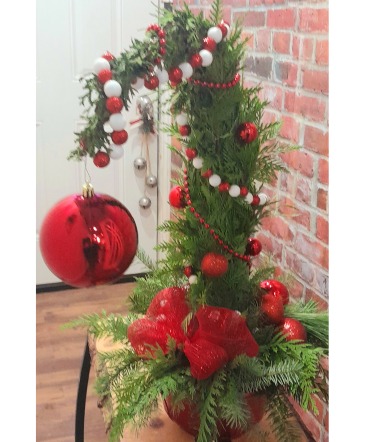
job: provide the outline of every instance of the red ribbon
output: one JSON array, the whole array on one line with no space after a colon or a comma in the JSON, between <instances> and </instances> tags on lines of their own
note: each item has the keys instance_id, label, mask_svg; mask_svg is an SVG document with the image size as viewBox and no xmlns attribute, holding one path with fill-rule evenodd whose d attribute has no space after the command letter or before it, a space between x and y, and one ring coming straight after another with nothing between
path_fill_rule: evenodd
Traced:
<instances>
[{"instance_id":1,"label":"red ribbon","mask_svg":"<svg viewBox=\"0 0 365 442\"><path fill-rule=\"evenodd\" d=\"M189 324L187 333L185 334L181 325L186 316L191 312L186 300L186 290L177 286L160 291L153 299L144 317L133 322L128 329L128 338L137 354L146 357L148 352L154 356L152 347L160 346L163 352L167 354L168 350L167 346L168 336L174 339L177 345L185 354L190 363L191 375L197 379L205 379L240 354L245 354L250 357L256 357L260 348L247 327L245 319L239 313L232 310L220 307L205 306L198 309Z\"/></svg>"}]
</instances>

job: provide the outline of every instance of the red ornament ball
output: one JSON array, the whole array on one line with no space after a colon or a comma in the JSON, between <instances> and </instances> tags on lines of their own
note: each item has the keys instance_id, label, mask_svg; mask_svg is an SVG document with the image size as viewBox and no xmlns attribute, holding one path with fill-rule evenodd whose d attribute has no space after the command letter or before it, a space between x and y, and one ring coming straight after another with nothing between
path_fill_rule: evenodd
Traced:
<instances>
[{"instance_id":1,"label":"red ornament ball","mask_svg":"<svg viewBox=\"0 0 365 442\"><path fill-rule=\"evenodd\" d=\"M220 254L211 252L206 254L203 258L201 262L201 269L204 275L210 277L214 278L223 276L227 272L228 268L228 261L226 257Z\"/></svg>"},{"instance_id":2,"label":"red ornament ball","mask_svg":"<svg viewBox=\"0 0 365 442\"><path fill-rule=\"evenodd\" d=\"M258 239L254 238L248 238L248 244L247 244L245 253L252 256L256 256L261 252L262 248L261 242Z\"/></svg>"},{"instance_id":3,"label":"red ornament ball","mask_svg":"<svg viewBox=\"0 0 365 442\"><path fill-rule=\"evenodd\" d=\"M111 113L116 113L120 112L123 108L124 104L121 98L117 97L108 97L106 101L106 109Z\"/></svg>"},{"instance_id":4,"label":"red ornament ball","mask_svg":"<svg viewBox=\"0 0 365 442\"><path fill-rule=\"evenodd\" d=\"M179 186L174 186L176 187L172 188L169 194L169 201L172 207L177 208L182 208L186 207L186 201L185 203L184 193L181 187Z\"/></svg>"},{"instance_id":5,"label":"red ornament ball","mask_svg":"<svg viewBox=\"0 0 365 442\"><path fill-rule=\"evenodd\" d=\"M99 72L97 76L100 83L104 84L108 81L112 79L112 72L108 69L104 69Z\"/></svg>"},{"instance_id":6,"label":"red ornament ball","mask_svg":"<svg viewBox=\"0 0 365 442\"><path fill-rule=\"evenodd\" d=\"M187 157L189 160L193 160L197 155L197 150L193 148L186 148L185 153Z\"/></svg>"},{"instance_id":7,"label":"red ornament ball","mask_svg":"<svg viewBox=\"0 0 365 442\"><path fill-rule=\"evenodd\" d=\"M282 333L287 341L295 340L299 340L303 342L307 342L307 333L305 328L301 322L292 318L284 318L283 322L278 326L278 331Z\"/></svg>"},{"instance_id":8,"label":"red ornament ball","mask_svg":"<svg viewBox=\"0 0 365 442\"><path fill-rule=\"evenodd\" d=\"M265 321L272 324L279 324L283 321L284 315L284 307L281 299L277 298L271 294L264 294L262 297L260 310L262 314Z\"/></svg>"},{"instance_id":9,"label":"red ornament ball","mask_svg":"<svg viewBox=\"0 0 365 442\"><path fill-rule=\"evenodd\" d=\"M58 202L47 214L42 224L40 232L40 249L44 260L49 269L61 280L74 287L87 287L110 283L117 280L130 265L137 251L138 239L137 227L132 216L126 207L117 200L110 196L102 194L96 194L90 197L85 197L81 195L71 195Z\"/></svg>"},{"instance_id":10,"label":"red ornament ball","mask_svg":"<svg viewBox=\"0 0 365 442\"><path fill-rule=\"evenodd\" d=\"M224 182L222 183L218 186L218 188L219 192L223 193L228 192L230 188L230 184L225 182Z\"/></svg>"},{"instance_id":11,"label":"red ornament ball","mask_svg":"<svg viewBox=\"0 0 365 442\"><path fill-rule=\"evenodd\" d=\"M201 176L205 178L209 178L213 175L213 171L211 169L207 169L207 170L201 173Z\"/></svg>"},{"instance_id":12,"label":"red ornament ball","mask_svg":"<svg viewBox=\"0 0 365 442\"><path fill-rule=\"evenodd\" d=\"M237 141L241 144L246 144L250 143L256 139L258 134L257 128L255 124L251 122L246 122L239 125L236 131L236 135Z\"/></svg>"},{"instance_id":13,"label":"red ornament ball","mask_svg":"<svg viewBox=\"0 0 365 442\"><path fill-rule=\"evenodd\" d=\"M184 273L186 277L187 275L188 279L193 273L193 271L192 266L188 266L184 268Z\"/></svg>"},{"instance_id":14,"label":"red ornament ball","mask_svg":"<svg viewBox=\"0 0 365 442\"><path fill-rule=\"evenodd\" d=\"M222 20L220 24L217 25L218 28L222 31L223 37L223 38L226 37L226 36L228 32L229 27L229 23L223 20Z\"/></svg>"},{"instance_id":15,"label":"red ornament ball","mask_svg":"<svg viewBox=\"0 0 365 442\"><path fill-rule=\"evenodd\" d=\"M189 62L192 67L195 68L201 67L202 65L203 60L200 54L199 53L195 53L197 54L194 54L190 57Z\"/></svg>"},{"instance_id":16,"label":"red ornament ball","mask_svg":"<svg viewBox=\"0 0 365 442\"><path fill-rule=\"evenodd\" d=\"M119 131L113 131L111 135L112 140L114 144L119 145L124 144L128 139L128 133L126 130L123 130Z\"/></svg>"},{"instance_id":17,"label":"red ornament ball","mask_svg":"<svg viewBox=\"0 0 365 442\"><path fill-rule=\"evenodd\" d=\"M180 83L182 80L183 74L182 70L178 67L172 67L168 72L169 80L174 83Z\"/></svg>"},{"instance_id":18,"label":"red ornament ball","mask_svg":"<svg viewBox=\"0 0 365 442\"><path fill-rule=\"evenodd\" d=\"M191 132L191 127L188 125L182 125L184 126L179 126L179 129L178 129L181 136L189 136Z\"/></svg>"},{"instance_id":19,"label":"red ornament ball","mask_svg":"<svg viewBox=\"0 0 365 442\"><path fill-rule=\"evenodd\" d=\"M285 306L289 303L289 294L288 290L284 284L279 281L272 279L267 279L269 280L265 280L260 283L260 287L268 293L280 298Z\"/></svg>"},{"instance_id":20,"label":"red ornament ball","mask_svg":"<svg viewBox=\"0 0 365 442\"><path fill-rule=\"evenodd\" d=\"M93 162L95 166L101 168L105 167L109 164L110 160L110 158L108 154L104 152L100 151L96 153L93 159Z\"/></svg>"},{"instance_id":21,"label":"red ornament ball","mask_svg":"<svg viewBox=\"0 0 365 442\"><path fill-rule=\"evenodd\" d=\"M159 85L159 80L157 76L155 75L151 75L153 76L146 77L144 80L144 86L148 89L152 90L156 89Z\"/></svg>"},{"instance_id":22,"label":"red ornament ball","mask_svg":"<svg viewBox=\"0 0 365 442\"><path fill-rule=\"evenodd\" d=\"M203 44L202 47L210 52L214 52L216 49L217 44L216 43L213 39L209 37L205 37L203 40Z\"/></svg>"},{"instance_id":23,"label":"red ornament ball","mask_svg":"<svg viewBox=\"0 0 365 442\"><path fill-rule=\"evenodd\" d=\"M110 61L114 60L115 57L108 51L107 51L102 55L102 59L103 58L107 60Z\"/></svg>"},{"instance_id":24,"label":"red ornament ball","mask_svg":"<svg viewBox=\"0 0 365 442\"><path fill-rule=\"evenodd\" d=\"M251 205L254 206L258 206L260 202L260 199L258 195L253 195L253 199Z\"/></svg>"}]
</instances>

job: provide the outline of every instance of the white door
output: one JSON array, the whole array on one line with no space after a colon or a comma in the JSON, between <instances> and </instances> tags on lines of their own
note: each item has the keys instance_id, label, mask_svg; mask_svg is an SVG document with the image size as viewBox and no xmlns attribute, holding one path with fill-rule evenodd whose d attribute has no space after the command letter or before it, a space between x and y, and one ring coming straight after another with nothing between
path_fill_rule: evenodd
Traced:
<instances>
[{"instance_id":1,"label":"white door","mask_svg":"<svg viewBox=\"0 0 365 442\"><path fill-rule=\"evenodd\" d=\"M85 165L66 158L74 146L74 132L79 131L83 123L80 117L83 110L78 101L83 92L78 78L92 71L94 60L107 51L117 56L130 46L132 38L143 39L148 25L155 22L156 8L150 1L142 0L37 0L36 24L37 40L36 53L37 75L36 82L37 154L37 189L36 226L37 284L60 282L48 269L43 260L39 248L39 233L42 222L48 211L61 199L69 195L81 192L85 179ZM123 158L111 161L107 167L99 170L89 158L87 162L87 169L91 177L91 182L96 192L110 195L122 202L132 214L136 222L139 235L139 245L152 259L156 259L155 247L157 240L157 188L145 188L144 173L136 171L133 165L134 159L140 155L140 135L137 127L133 125L128 128L129 138L125 145ZM150 144L151 170L157 177L157 137ZM136 258L125 274L134 274L142 272L146 269ZM140 209L138 200L146 193L153 203L149 209ZM131 122L137 118L135 102L137 95L126 118ZM139 95L152 93L144 88L139 91Z\"/></svg>"}]
</instances>

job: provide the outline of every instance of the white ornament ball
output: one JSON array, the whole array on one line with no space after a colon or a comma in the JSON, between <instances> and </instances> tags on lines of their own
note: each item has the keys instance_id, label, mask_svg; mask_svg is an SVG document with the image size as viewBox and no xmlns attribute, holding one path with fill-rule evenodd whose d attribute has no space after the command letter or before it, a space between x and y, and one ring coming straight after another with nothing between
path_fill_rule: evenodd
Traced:
<instances>
[{"instance_id":1,"label":"white ornament ball","mask_svg":"<svg viewBox=\"0 0 365 442\"><path fill-rule=\"evenodd\" d=\"M213 187L218 187L221 183L221 179L219 175L215 174L214 174L210 176L209 181L210 185Z\"/></svg>"},{"instance_id":2,"label":"white ornament ball","mask_svg":"<svg viewBox=\"0 0 365 442\"><path fill-rule=\"evenodd\" d=\"M213 56L211 52L205 49L202 49L199 53L202 58L202 66L205 67L206 67L212 64L213 60Z\"/></svg>"},{"instance_id":3,"label":"white ornament ball","mask_svg":"<svg viewBox=\"0 0 365 442\"><path fill-rule=\"evenodd\" d=\"M221 42L221 41L223 38L223 34L221 30L217 27L213 27L209 29L207 35L211 38L217 43Z\"/></svg>"},{"instance_id":4,"label":"white ornament ball","mask_svg":"<svg viewBox=\"0 0 365 442\"><path fill-rule=\"evenodd\" d=\"M198 278L197 275L191 275L188 280L189 280L189 282L192 286L192 284L196 284L198 282Z\"/></svg>"},{"instance_id":5,"label":"white ornament ball","mask_svg":"<svg viewBox=\"0 0 365 442\"><path fill-rule=\"evenodd\" d=\"M117 81L113 80L108 80L104 85L104 91L107 97L118 97L121 95L122 89L120 85Z\"/></svg>"},{"instance_id":6,"label":"white ornament ball","mask_svg":"<svg viewBox=\"0 0 365 442\"><path fill-rule=\"evenodd\" d=\"M156 76L157 76L159 80L159 84L164 84L168 82L169 80L169 78L167 70L164 69L162 70L158 68L155 69Z\"/></svg>"},{"instance_id":7,"label":"white ornament ball","mask_svg":"<svg viewBox=\"0 0 365 442\"><path fill-rule=\"evenodd\" d=\"M183 74L183 78L187 79L191 77L193 74L193 68L191 64L187 62L182 62L184 63L179 64L179 66L178 66L181 70Z\"/></svg>"},{"instance_id":8,"label":"white ornament ball","mask_svg":"<svg viewBox=\"0 0 365 442\"><path fill-rule=\"evenodd\" d=\"M136 81L133 84L132 82L132 87L137 90L143 89L141 88L144 87L144 79L140 77L137 77Z\"/></svg>"},{"instance_id":9,"label":"white ornament ball","mask_svg":"<svg viewBox=\"0 0 365 442\"><path fill-rule=\"evenodd\" d=\"M114 159L115 160L119 159L123 156L124 152L124 147L120 145L111 144L110 147L111 151L109 153L110 158Z\"/></svg>"},{"instance_id":10,"label":"white ornament ball","mask_svg":"<svg viewBox=\"0 0 365 442\"><path fill-rule=\"evenodd\" d=\"M253 201L253 195L249 192L245 197L245 201L249 204L251 204Z\"/></svg>"},{"instance_id":11,"label":"white ornament ball","mask_svg":"<svg viewBox=\"0 0 365 442\"><path fill-rule=\"evenodd\" d=\"M188 124L188 118L187 114L183 113L179 113L181 114L176 115L176 122L179 126L183 126Z\"/></svg>"},{"instance_id":12,"label":"white ornament ball","mask_svg":"<svg viewBox=\"0 0 365 442\"><path fill-rule=\"evenodd\" d=\"M195 157L192 162L195 169L201 169L203 166L203 159L199 157Z\"/></svg>"},{"instance_id":13,"label":"white ornament ball","mask_svg":"<svg viewBox=\"0 0 365 442\"><path fill-rule=\"evenodd\" d=\"M105 122L103 126L105 132L107 133L111 133L113 132L113 128L110 126L109 122Z\"/></svg>"},{"instance_id":14,"label":"white ornament ball","mask_svg":"<svg viewBox=\"0 0 365 442\"><path fill-rule=\"evenodd\" d=\"M121 113L113 113L115 114L111 114L109 118L109 123L112 128L116 131L120 131L124 129L126 125L126 121L124 117Z\"/></svg>"},{"instance_id":15,"label":"white ornament ball","mask_svg":"<svg viewBox=\"0 0 365 442\"><path fill-rule=\"evenodd\" d=\"M260 200L259 205L263 205L267 203L269 199L269 198L266 194L262 193L259 193L258 196Z\"/></svg>"},{"instance_id":16,"label":"white ornament ball","mask_svg":"<svg viewBox=\"0 0 365 442\"><path fill-rule=\"evenodd\" d=\"M238 197L240 194L240 187L237 185L231 185L229 189L229 195L232 197Z\"/></svg>"},{"instance_id":17,"label":"white ornament ball","mask_svg":"<svg viewBox=\"0 0 365 442\"><path fill-rule=\"evenodd\" d=\"M98 58L94 61L94 72L96 75L101 71L106 69L109 70L111 69L108 60L102 57Z\"/></svg>"}]
</instances>

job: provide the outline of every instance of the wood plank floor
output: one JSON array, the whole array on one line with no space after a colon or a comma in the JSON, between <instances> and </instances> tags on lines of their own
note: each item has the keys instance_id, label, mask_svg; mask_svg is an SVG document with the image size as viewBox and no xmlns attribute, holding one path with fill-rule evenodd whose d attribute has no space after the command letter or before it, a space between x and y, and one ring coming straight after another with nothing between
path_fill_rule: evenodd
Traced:
<instances>
[{"instance_id":1,"label":"wood plank floor","mask_svg":"<svg viewBox=\"0 0 365 442\"><path fill-rule=\"evenodd\" d=\"M37 367L36 380L36 422L37 442L74 442L75 415L77 391L81 366L86 340L86 330L62 330L61 326L67 322L83 314L92 313L100 313L103 309L109 312L120 312L124 314L127 310L126 299L133 289L135 283L123 283L109 286L103 286L84 289L77 289L37 294L36 299L37 316L36 333L37 346L36 353L36 363ZM93 390L94 372L91 368L87 399L85 421L85 442L107 442L102 414L97 406L97 397Z\"/></svg>"}]
</instances>

